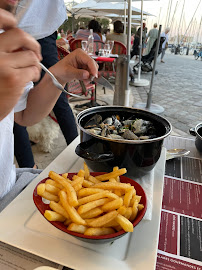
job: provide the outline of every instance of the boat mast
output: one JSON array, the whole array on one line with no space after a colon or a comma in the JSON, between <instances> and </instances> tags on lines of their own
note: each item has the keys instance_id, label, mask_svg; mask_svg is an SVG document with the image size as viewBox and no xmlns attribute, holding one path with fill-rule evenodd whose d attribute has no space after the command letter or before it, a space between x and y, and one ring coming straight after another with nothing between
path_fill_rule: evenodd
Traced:
<instances>
[{"instance_id":1,"label":"boat mast","mask_svg":"<svg viewBox=\"0 0 202 270\"><path fill-rule=\"evenodd\" d=\"M183 13L184 12L185 0L184 0L181 14L178 28L177 40L177 44L179 44L179 33L181 25Z\"/></svg>"}]
</instances>

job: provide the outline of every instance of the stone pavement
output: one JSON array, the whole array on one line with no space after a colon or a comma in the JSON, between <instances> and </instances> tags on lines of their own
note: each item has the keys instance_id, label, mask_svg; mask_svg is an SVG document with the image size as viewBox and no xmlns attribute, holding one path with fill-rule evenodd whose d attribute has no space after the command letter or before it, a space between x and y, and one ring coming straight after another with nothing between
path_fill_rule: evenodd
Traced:
<instances>
[{"instance_id":1,"label":"stone pavement","mask_svg":"<svg viewBox=\"0 0 202 270\"><path fill-rule=\"evenodd\" d=\"M189 134L189 128L194 126L200 122L202 122L202 75L201 77L202 64L202 60L194 60L193 55L187 56L175 55L171 54L167 51L164 59L166 63L160 63L160 59L158 59L156 69L158 70L158 74L154 78L152 91L153 95L152 99L152 103L160 105L165 109L162 115L170 121L173 127L173 134L179 135L192 138ZM55 140L55 146L51 153L44 153L39 151L36 144L32 147L36 164L42 169L46 167L50 163L65 149L66 144L63 136L60 131L58 139ZM149 87L137 87L131 86L130 102L130 106L141 102L146 103L147 99L147 92L149 91ZM97 102L104 99L109 105L113 103L113 91L107 89L105 95L101 87L97 89ZM141 79L146 79L150 81L151 77L151 72L146 74L141 74ZM75 103L71 103L75 115L79 112L74 109Z\"/></svg>"}]
</instances>

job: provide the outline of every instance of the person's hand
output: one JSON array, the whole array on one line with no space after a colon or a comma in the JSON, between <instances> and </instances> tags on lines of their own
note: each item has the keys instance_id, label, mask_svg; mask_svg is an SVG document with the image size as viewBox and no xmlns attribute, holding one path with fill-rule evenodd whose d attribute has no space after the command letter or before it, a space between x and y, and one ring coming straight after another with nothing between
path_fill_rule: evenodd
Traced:
<instances>
[{"instance_id":1,"label":"person's hand","mask_svg":"<svg viewBox=\"0 0 202 270\"><path fill-rule=\"evenodd\" d=\"M98 66L96 62L86 53L81 49L77 49L64 58L55 65L52 67L50 69L57 78L63 85L70 81L74 79L82 80L87 82L91 80L91 76L96 77L98 76Z\"/></svg>"},{"instance_id":2,"label":"person's hand","mask_svg":"<svg viewBox=\"0 0 202 270\"><path fill-rule=\"evenodd\" d=\"M12 14L4 10L0 9L0 27L7 30L0 35L0 103L0 120L4 117L10 112L17 102L24 90L25 85L30 81L37 81L40 77L40 70L39 61L42 59L40 51L40 47L39 43L35 40L28 34L17 28L16 27L16 21ZM3 102L5 104L1 107Z\"/></svg>"}]
</instances>

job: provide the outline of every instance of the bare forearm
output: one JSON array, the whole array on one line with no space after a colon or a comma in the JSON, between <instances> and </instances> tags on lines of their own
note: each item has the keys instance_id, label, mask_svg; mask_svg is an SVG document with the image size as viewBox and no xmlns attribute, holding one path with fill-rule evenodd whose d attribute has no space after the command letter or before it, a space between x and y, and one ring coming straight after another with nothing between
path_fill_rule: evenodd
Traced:
<instances>
[{"instance_id":1,"label":"bare forearm","mask_svg":"<svg viewBox=\"0 0 202 270\"><path fill-rule=\"evenodd\" d=\"M25 110L21 112L15 114L15 121L19 124L23 126L30 126L35 124L40 121L50 113L61 93L61 91L56 88L52 82L52 81L48 75L45 75L44 77L39 84L30 91L27 102L27 106Z\"/></svg>"}]
</instances>

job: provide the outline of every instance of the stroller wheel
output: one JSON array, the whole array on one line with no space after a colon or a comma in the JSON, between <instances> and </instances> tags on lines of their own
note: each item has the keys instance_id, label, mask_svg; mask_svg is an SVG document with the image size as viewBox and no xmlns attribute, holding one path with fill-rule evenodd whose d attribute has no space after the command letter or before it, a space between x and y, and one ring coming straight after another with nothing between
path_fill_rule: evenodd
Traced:
<instances>
[{"instance_id":1,"label":"stroller wheel","mask_svg":"<svg viewBox=\"0 0 202 270\"><path fill-rule=\"evenodd\" d=\"M155 75L159 74L158 73L157 69L155 72Z\"/></svg>"}]
</instances>

